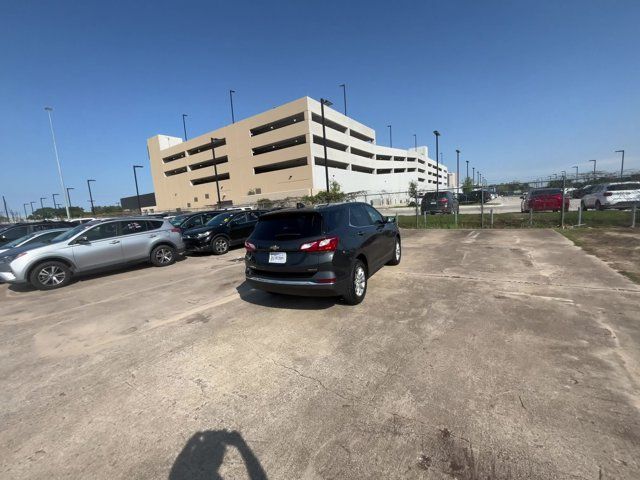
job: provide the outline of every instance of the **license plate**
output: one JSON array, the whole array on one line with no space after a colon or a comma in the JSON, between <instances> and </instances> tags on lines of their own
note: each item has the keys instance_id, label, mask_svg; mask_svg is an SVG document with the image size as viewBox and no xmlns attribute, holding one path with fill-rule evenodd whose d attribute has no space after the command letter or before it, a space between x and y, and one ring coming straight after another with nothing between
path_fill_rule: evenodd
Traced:
<instances>
[{"instance_id":1,"label":"license plate","mask_svg":"<svg viewBox=\"0 0 640 480\"><path fill-rule=\"evenodd\" d=\"M286 253L284 252L270 252L269 255L269 263L283 264L286 263Z\"/></svg>"},{"instance_id":2,"label":"license plate","mask_svg":"<svg viewBox=\"0 0 640 480\"><path fill-rule=\"evenodd\" d=\"M432 201L431 203L430 201L430 205L435 205L438 203L434 201Z\"/></svg>"}]
</instances>

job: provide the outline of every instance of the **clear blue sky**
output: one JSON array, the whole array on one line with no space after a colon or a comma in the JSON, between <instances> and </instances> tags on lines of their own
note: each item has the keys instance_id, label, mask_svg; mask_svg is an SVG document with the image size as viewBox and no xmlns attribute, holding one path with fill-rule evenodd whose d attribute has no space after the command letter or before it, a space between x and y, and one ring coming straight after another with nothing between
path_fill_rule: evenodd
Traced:
<instances>
[{"instance_id":1,"label":"clear blue sky","mask_svg":"<svg viewBox=\"0 0 640 480\"><path fill-rule=\"evenodd\" d=\"M445 163L455 169L455 148L491 181L535 178L578 165L586 170L592 157L609 169L620 168L614 149L626 148L628 168L640 169L640 4L637 0L437 1L366 1L170 2L25 1L3 2L0 36L0 128L1 162L0 191L16 211L26 202L60 192L44 105L52 105L60 153L67 184L74 187L73 204L89 206L85 180L94 177L97 204L115 204L121 196L134 194L131 164L142 163L141 191L152 191L145 139L159 133L181 136L181 113L187 113L191 136L229 123L228 88L235 88L236 117L246 117L302 96L329 97L341 109L340 83L348 83L349 114L377 130L379 144L387 143L386 124L393 124L394 146L412 146L415 132L420 142L433 148L433 129L440 130Z\"/></svg>"}]
</instances>

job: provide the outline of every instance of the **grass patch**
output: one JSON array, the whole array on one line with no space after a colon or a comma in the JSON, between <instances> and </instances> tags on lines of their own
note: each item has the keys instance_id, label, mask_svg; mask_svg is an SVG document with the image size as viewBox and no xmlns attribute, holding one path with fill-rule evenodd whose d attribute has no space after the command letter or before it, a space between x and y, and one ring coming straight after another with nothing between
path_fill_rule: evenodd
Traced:
<instances>
[{"instance_id":1,"label":"grass patch","mask_svg":"<svg viewBox=\"0 0 640 480\"><path fill-rule=\"evenodd\" d=\"M426 215L419 215L416 220L416 215L398 215L398 225L403 228L417 228L422 229L426 228L449 229L455 228L470 229L481 228L482 218L480 214L459 214L457 225L454 215L439 215ZM554 212L539 212L533 214L531 219L528 213L494 213L493 218L493 228L556 228L560 226L561 220L560 213ZM632 218L630 211L587 211L582 214L582 224L591 227L630 227ZM565 226L578 225L578 211L565 212ZM491 216L487 211L484 215L484 227L488 229L491 225Z\"/></svg>"}]
</instances>

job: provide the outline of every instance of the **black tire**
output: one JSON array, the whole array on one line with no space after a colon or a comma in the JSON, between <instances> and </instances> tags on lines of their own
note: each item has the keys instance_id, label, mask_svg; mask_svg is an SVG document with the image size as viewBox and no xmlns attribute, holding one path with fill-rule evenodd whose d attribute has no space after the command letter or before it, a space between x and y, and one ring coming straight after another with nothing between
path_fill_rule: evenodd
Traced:
<instances>
[{"instance_id":1,"label":"black tire","mask_svg":"<svg viewBox=\"0 0 640 480\"><path fill-rule=\"evenodd\" d=\"M229 240L224 236L219 235L213 238L211 242L211 249L213 254L218 255L222 255L227 253L229 249Z\"/></svg>"},{"instance_id":2,"label":"black tire","mask_svg":"<svg viewBox=\"0 0 640 480\"><path fill-rule=\"evenodd\" d=\"M349 282L348 291L343 297L345 303L349 305L356 305L362 302L366 295L368 279L366 267L361 260L356 259L352 267L352 269ZM356 288L356 281L358 282L360 288Z\"/></svg>"},{"instance_id":3,"label":"black tire","mask_svg":"<svg viewBox=\"0 0 640 480\"><path fill-rule=\"evenodd\" d=\"M174 247L168 245L162 244L164 245L159 245L153 248L150 255L150 260L153 265L158 267L162 267L171 265L176 262L176 257L177 253Z\"/></svg>"},{"instance_id":4,"label":"black tire","mask_svg":"<svg viewBox=\"0 0 640 480\"><path fill-rule=\"evenodd\" d=\"M603 208L599 200L596 200L595 205L595 209L601 211L603 210Z\"/></svg>"},{"instance_id":5,"label":"black tire","mask_svg":"<svg viewBox=\"0 0 640 480\"><path fill-rule=\"evenodd\" d=\"M587 212L588 208L584 201L581 201L582 210Z\"/></svg>"},{"instance_id":6,"label":"black tire","mask_svg":"<svg viewBox=\"0 0 640 480\"><path fill-rule=\"evenodd\" d=\"M388 265L394 266L399 264L401 260L402 254L402 252L401 241L399 237L396 237L394 247L393 257L392 258L387 264Z\"/></svg>"},{"instance_id":7,"label":"black tire","mask_svg":"<svg viewBox=\"0 0 640 480\"><path fill-rule=\"evenodd\" d=\"M72 273L68 266L61 262L57 261L46 261L39 264L30 272L29 278L31 285L40 290L50 290L60 288L65 286L71 281Z\"/></svg>"}]
</instances>

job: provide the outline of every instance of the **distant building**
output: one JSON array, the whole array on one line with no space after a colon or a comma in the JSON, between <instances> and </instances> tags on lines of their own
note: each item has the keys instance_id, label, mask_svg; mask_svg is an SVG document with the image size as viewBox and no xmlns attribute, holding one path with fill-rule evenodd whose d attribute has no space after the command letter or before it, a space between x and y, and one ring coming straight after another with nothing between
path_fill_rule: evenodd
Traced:
<instances>
[{"instance_id":1,"label":"distant building","mask_svg":"<svg viewBox=\"0 0 640 480\"><path fill-rule=\"evenodd\" d=\"M149 193L145 194L140 194L140 205L142 208L143 213L153 213L156 209L156 198L154 193ZM125 197L120 199L120 203L123 210L136 211L138 210L138 198L135 194L134 196Z\"/></svg>"},{"instance_id":2,"label":"distant building","mask_svg":"<svg viewBox=\"0 0 640 480\"><path fill-rule=\"evenodd\" d=\"M260 198L278 199L314 194L326 188L320 102L308 97L302 98L186 141L177 137L157 135L147 141L158 209L165 210L209 207L221 203L238 205L255 203ZM447 167L441 164L437 171L435 161L429 158L427 146L409 149L393 148L377 145L375 131L329 107L325 107L325 120L329 179L339 182L343 191L396 192L407 191L410 181L416 181L420 190L435 189L439 180L441 189L449 184Z\"/></svg>"}]
</instances>

